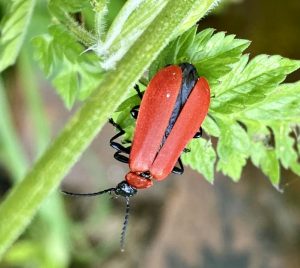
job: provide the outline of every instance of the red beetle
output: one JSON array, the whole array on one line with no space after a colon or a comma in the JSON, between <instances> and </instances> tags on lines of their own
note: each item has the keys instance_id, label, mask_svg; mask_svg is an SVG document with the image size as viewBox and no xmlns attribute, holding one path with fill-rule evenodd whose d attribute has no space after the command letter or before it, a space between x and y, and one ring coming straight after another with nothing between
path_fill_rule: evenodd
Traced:
<instances>
[{"instance_id":1,"label":"red beetle","mask_svg":"<svg viewBox=\"0 0 300 268\"><path fill-rule=\"evenodd\" d=\"M130 171L126 174L125 179L114 188L110 188L99 192L82 194L77 193L63 192L67 194L85 196L94 196L109 192L126 197L127 202L126 213L121 242L123 247L124 238L129 212L129 198L137 193L137 189L144 189L153 185L153 179L159 181L165 179L171 172L183 174L183 166L180 159L180 155L184 150L186 145L192 138L201 136L201 125L205 118L208 112L210 101L210 91L208 83L205 78L198 76L195 67L187 62L180 65L170 65L160 70L151 80L143 97L137 86L136 88L142 100L138 110L134 107L131 113L137 120L133 139L131 147L125 147L121 144L114 141L126 132L110 118L110 122L120 131L110 141L110 145L117 150L114 157L121 162L129 163ZM180 167L175 166L178 160ZM129 153L129 157L123 155Z\"/></svg>"}]
</instances>

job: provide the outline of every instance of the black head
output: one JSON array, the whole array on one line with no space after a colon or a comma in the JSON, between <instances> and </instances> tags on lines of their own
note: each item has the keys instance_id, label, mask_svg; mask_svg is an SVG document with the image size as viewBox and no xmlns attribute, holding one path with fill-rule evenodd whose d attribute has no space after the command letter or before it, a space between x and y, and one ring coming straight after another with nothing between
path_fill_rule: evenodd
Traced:
<instances>
[{"instance_id":1,"label":"black head","mask_svg":"<svg viewBox=\"0 0 300 268\"><path fill-rule=\"evenodd\" d=\"M116 195L119 195L125 197L130 197L134 196L137 192L137 189L127 183L127 181L121 181L116 187L114 191Z\"/></svg>"},{"instance_id":2,"label":"black head","mask_svg":"<svg viewBox=\"0 0 300 268\"><path fill-rule=\"evenodd\" d=\"M98 192L88 193L76 193L64 191L62 191L64 194L76 196L96 196L101 195L107 193L114 193L117 195L122 196L128 198L133 196L137 193L137 189L129 184L128 183L127 181L122 181L114 188L109 188Z\"/></svg>"},{"instance_id":3,"label":"black head","mask_svg":"<svg viewBox=\"0 0 300 268\"><path fill-rule=\"evenodd\" d=\"M79 196L96 196L101 195L105 193L115 193L115 194L126 198L126 208L124 221L121 236L121 242L120 240L121 246L121 251L124 251L125 236L128 223L129 213L130 208L129 201L130 197L134 196L137 192L137 189L129 184L128 183L127 181L122 181L114 188L109 188L98 192L90 193L75 193L64 191L62 192L68 195Z\"/></svg>"}]
</instances>

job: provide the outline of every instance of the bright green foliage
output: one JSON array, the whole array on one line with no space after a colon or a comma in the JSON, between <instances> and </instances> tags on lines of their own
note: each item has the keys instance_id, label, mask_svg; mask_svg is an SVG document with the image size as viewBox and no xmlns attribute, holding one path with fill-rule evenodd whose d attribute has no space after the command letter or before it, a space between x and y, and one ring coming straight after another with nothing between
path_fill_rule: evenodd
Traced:
<instances>
[{"instance_id":1,"label":"bright green foliage","mask_svg":"<svg viewBox=\"0 0 300 268\"><path fill-rule=\"evenodd\" d=\"M211 136L218 137L220 136L220 129L218 125L214 119L208 115L205 119L202 125L202 126L205 130L206 133Z\"/></svg>"},{"instance_id":2,"label":"bright green foliage","mask_svg":"<svg viewBox=\"0 0 300 268\"><path fill-rule=\"evenodd\" d=\"M240 178L244 167L249 159L269 177L273 185L277 187L280 181L280 162L284 168L289 169L300 175L299 154L295 149L295 138L290 135L300 120L300 106L299 97L300 83L280 85L288 74L300 68L300 62L277 56L260 55L249 61L249 56L241 54L249 46L249 41L238 39L233 35L226 35L222 32L214 34L214 29L207 29L197 34L195 26L175 40L163 51L150 68L149 81L158 70L169 64L179 64L185 62L189 62L195 65L199 74L209 79L212 95L209 114L202 126L206 134L219 138L216 149L218 157L217 169L237 182ZM209 146L209 151L205 142L191 142L191 155L183 154L183 161L204 175L208 181L212 182L214 177L212 172L216 159L213 146ZM207 155L207 159L204 159L204 151Z\"/></svg>"},{"instance_id":3,"label":"bright green foliage","mask_svg":"<svg viewBox=\"0 0 300 268\"><path fill-rule=\"evenodd\" d=\"M85 8L89 8L91 7L90 0L50 0L49 3L49 8L51 12L54 16L60 20L64 20L65 18L65 14L68 12L73 13L78 12L82 12Z\"/></svg>"},{"instance_id":4,"label":"bright green foliage","mask_svg":"<svg viewBox=\"0 0 300 268\"><path fill-rule=\"evenodd\" d=\"M206 29L196 35L197 28L193 27L187 32L178 38L173 42L163 51L161 55L152 65L150 72L150 78L162 67L168 64L172 63L176 64L186 62L190 62L195 65L199 74L205 77L209 80L211 85L218 84L220 78L231 70L230 64L238 62L243 51L248 47L250 43L248 40L236 39L234 35L228 35L226 36L224 32L221 32L214 34L214 29Z\"/></svg>"},{"instance_id":5,"label":"bright green foliage","mask_svg":"<svg viewBox=\"0 0 300 268\"><path fill-rule=\"evenodd\" d=\"M190 152L182 154L182 160L188 165L192 168L203 174L208 181L212 183L213 183L214 177L215 164L216 158L216 154L214 149L210 140L206 141L205 139L195 139L190 142L188 146L191 150Z\"/></svg>"},{"instance_id":6,"label":"bright green foliage","mask_svg":"<svg viewBox=\"0 0 300 268\"><path fill-rule=\"evenodd\" d=\"M272 121L274 120L279 121L283 121L293 123L299 123L300 117L299 94L300 96L300 82L290 84L283 84L277 87L273 88L268 97L262 102L253 105L244 110L241 116L245 117L252 120L256 120L263 121L267 124L268 121Z\"/></svg>"},{"instance_id":7,"label":"bright green foliage","mask_svg":"<svg viewBox=\"0 0 300 268\"><path fill-rule=\"evenodd\" d=\"M221 130L217 150L219 158L217 168L223 172L224 174L230 176L235 182L240 178L243 166L246 164L246 159L248 158L250 149L250 143L249 138L245 130L236 122L232 120L227 120L223 118L223 119L217 121L218 124Z\"/></svg>"},{"instance_id":8,"label":"bright green foliage","mask_svg":"<svg viewBox=\"0 0 300 268\"><path fill-rule=\"evenodd\" d=\"M239 179L241 174L241 169L246 163L246 159L251 155L252 162L261 169L270 179L273 185L278 186L280 179L280 175L279 160L285 168L289 168L299 175L298 153L294 149L295 140L288 135L292 132L291 125L299 123L299 101L298 97L299 87L299 83L288 85L285 84L278 86L285 78L285 76L299 68L299 61L295 61L278 56L273 56L261 55L256 57L248 63L248 56L245 55L236 63L232 65L232 70L226 75L220 78L220 83L212 87L215 96L212 100L211 108L210 112L212 116L216 115L225 123L229 117L233 122L239 121L243 123L250 139L250 146L240 154L236 144L246 141L245 136L240 133L237 135L233 133L225 138L222 144L222 135L225 131L220 123L221 135L217 148L220 159L217 168L235 180ZM269 146L268 142L273 134L275 137L274 143L275 148ZM232 160L229 166L223 160L224 158ZM229 146L224 150L224 142Z\"/></svg>"},{"instance_id":9,"label":"bright green foliage","mask_svg":"<svg viewBox=\"0 0 300 268\"><path fill-rule=\"evenodd\" d=\"M36 57L40 60L44 72L53 79L53 83L57 91L64 101L65 105L69 108L71 108L77 99L85 99L96 87L100 83L103 71L101 69L100 65L97 61L96 55L92 53L82 53L83 47L77 43L75 38L71 35L67 29L60 25L54 25L49 28L50 35L47 35L36 37L33 41L37 49Z\"/></svg>"},{"instance_id":10,"label":"bright green foliage","mask_svg":"<svg viewBox=\"0 0 300 268\"><path fill-rule=\"evenodd\" d=\"M217 113L228 114L238 113L250 106L258 103L265 99L274 89L280 83L285 79L288 74L296 70L300 67L300 61L296 61L278 56L259 55L248 63L248 56L246 55L241 58L239 62L233 65L233 70L221 79L219 84L213 87L213 92L216 96L212 104L211 109Z\"/></svg>"},{"instance_id":11,"label":"bright green foliage","mask_svg":"<svg viewBox=\"0 0 300 268\"><path fill-rule=\"evenodd\" d=\"M33 9L35 5L36 0L16 0L11 2L8 8L9 9L5 16L2 19L0 25L1 32L0 45L0 73L9 66L15 63L17 57L21 48L24 39L27 32L28 25L30 21L32 14Z\"/></svg>"},{"instance_id":12,"label":"bright green foliage","mask_svg":"<svg viewBox=\"0 0 300 268\"><path fill-rule=\"evenodd\" d=\"M280 179L279 172L279 160L285 169L290 169L295 173L300 175L300 165L298 161L299 157L299 148L296 147L299 140L298 127L300 120L299 98L300 88L300 83L298 82L293 84L283 84L273 89L269 96L264 101L251 106L238 116L244 119L250 134L252 135L253 145L260 147L255 150L253 147L252 161L258 166L261 166L265 174L269 176L274 184L278 184ZM269 145L272 135L274 135L275 148Z\"/></svg>"},{"instance_id":13,"label":"bright green foliage","mask_svg":"<svg viewBox=\"0 0 300 268\"><path fill-rule=\"evenodd\" d=\"M247 128L248 134L251 140L250 154L252 162L254 165L262 169L262 170L269 178L272 184L277 188L280 180L280 168L279 161L277 160L275 151L272 144L272 138L270 130L266 126L262 125L259 121L254 121L252 122L247 122Z\"/></svg>"},{"instance_id":14,"label":"bright green foliage","mask_svg":"<svg viewBox=\"0 0 300 268\"><path fill-rule=\"evenodd\" d=\"M89 0L82 1L74 0L70 1L60 0L51 0L49 3L49 8L51 12L62 24L54 24L49 27L49 34L45 34L34 38L33 43L36 48L36 59L38 59L46 75L50 77L58 93L64 102L67 108L71 108L77 100L85 100L97 86L101 82L103 71L99 63L99 59L94 53L84 52L88 48L83 45L92 45L96 40L93 36L76 22L67 12L73 13L81 11L88 8L92 8ZM79 37L81 44L77 40Z\"/></svg>"}]
</instances>

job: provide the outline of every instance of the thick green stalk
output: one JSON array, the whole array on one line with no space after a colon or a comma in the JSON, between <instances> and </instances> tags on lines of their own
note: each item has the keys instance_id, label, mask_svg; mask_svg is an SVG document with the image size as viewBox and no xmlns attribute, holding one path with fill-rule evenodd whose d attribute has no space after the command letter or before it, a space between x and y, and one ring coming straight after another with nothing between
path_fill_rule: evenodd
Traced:
<instances>
[{"instance_id":1,"label":"thick green stalk","mask_svg":"<svg viewBox=\"0 0 300 268\"><path fill-rule=\"evenodd\" d=\"M205 0L190 0L172 1L170 0L166 6L155 19L118 64L114 70L107 73L97 91L73 117L59 136L35 165L22 182L15 187L0 208L0 256L6 250L21 233L29 223L33 216L44 199L56 188L63 177L69 170L73 164L77 161L84 149L88 146L112 113L123 100L127 90L134 84L158 54L168 43L185 17L189 14L189 11L199 5L206 4Z\"/></svg>"}]
</instances>

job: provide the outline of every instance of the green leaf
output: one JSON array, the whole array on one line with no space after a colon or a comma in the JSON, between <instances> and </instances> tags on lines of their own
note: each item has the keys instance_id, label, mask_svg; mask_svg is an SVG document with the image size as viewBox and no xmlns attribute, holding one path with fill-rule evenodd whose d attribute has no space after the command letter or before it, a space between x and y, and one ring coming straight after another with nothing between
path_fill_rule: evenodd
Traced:
<instances>
[{"instance_id":1,"label":"green leaf","mask_svg":"<svg viewBox=\"0 0 300 268\"><path fill-rule=\"evenodd\" d=\"M197 48L190 52L192 60L198 71L199 75L206 77L209 81L211 86L214 84L219 84L220 78L231 70L231 65L239 60L242 52L250 45L250 41L241 39L236 39L234 35L228 35L226 36L224 32L219 32L211 36L206 36L207 33L205 31L205 38L198 36L202 42L195 40L195 42L199 44Z\"/></svg>"},{"instance_id":2,"label":"green leaf","mask_svg":"<svg viewBox=\"0 0 300 268\"><path fill-rule=\"evenodd\" d=\"M120 105L116 110L115 112L123 112L126 108L127 110L133 108L135 106L139 105L141 101L141 100L137 94L135 95L134 95L128 98L123 102Z\"/></svg>"},{"instance_id":3,"label":"green leaf","mask_svg":"<svg viewBox=\"0 0 300 268\"><path fill-rule=\"evenodd\" d=\"M65 13L69 12L71 13L82 12L83 9L91 7L90 0L50 0L48 5L51 12L54 16L63 21L65 20Z\"/></svg>"},{"instance_id":4,"label":"green leaf","mask_svg":"<svg viewBox=\"0 0 300 268\"><path fill-rule=\"evenodd\" d=\"M251 141L251 159L254 165L261 168L264 173L270 178L272 184L277 187L280 181L280 167L279 160L284 168L290 169L295 173L299 175L300 169L298 161L299 155L295 149L298 141L290 136L294 125L300 122L299 96L300 90L300 82L290 84L283 84L270 89L270 92L264 100L250 105L243 112L230 115L237 120L242 121L245 125ZM274 145L268 145L274 134ZM269 126L272 130L271 134Z\"/></svg>"},{"instance_id":5,"label":"green leaf","mask_svg":"<svg viewBox=\"0 0 300 268\"><path fill-rule=\"evenodd\" d=\"M189 166L193 169L204 175L204 176L208 182L213 183L214 179L214 169L216 158L216 154L214 148L213 148L210 140L206 140L202 138L198 138L200 139L194 139L190 142L188 146L191 150L190 152L181 154L181 157L184 163L184 164Z\"/></svg>"},{"instance_id":6,"label":"green leaf","mask_svg":"<svg viewBox=\"0 0 300 268\"><path fill-rule=\"evenodd\" d=\"M277 159L275 150L271 149L267 150L266 149L262 144L258 143L254 145L252 145L251 156L253 160L255 156L255 161L252 162L256 163L256 166L261 168L264 174L267 175L274 187L278 188L278 187L280 180L280 167L278 159Z\"/></svg>"},{"instance_id":7,"label":"green leaf","mask_svg":"<svg viewBox=\"0 0 300 268\"><path fill-rule=\"evenodd\" d=\"M208 135L214 136L215 137L219 137L220 135L220 131L219 127L213 118L209 115L205 118L205 119L202 125L202 127Z\"/></svg>"},{"instance_id":8,"label":"green leaf","mask_svg":"<svg viewBox=\"0 0 300 268\"><path fill-rule=\"evenodd\" d=\"M213 87L213 91L216 96L211 105L211 109L216 113L229 114L241 112L245 110L248 107L256 103L263 101L286 77L290 73L296 70L300 67L300 61L291 60L280 56L275 56L261 55L256 57L248 63L248 56L244 55L238 63L234 64L232 71L222 78L219 84Z\"/></svg>"},{"instance_id":9,"label":"green leaf","mask_svg":"<svg viewBox=\"0 0 300 268\"><path fill-rule=\"evenodd\" d=\"M65 70L65 72L60 73L53 81L54 84L57 89L58 92L63 99L66 106L66 107L70 109L73 105L76 99L78 94L79 88L77 73L75 66L72 66L70 70Z\"/></svg>"},{"instance_id":10,"label":"green leaf","mask_svg":"<svg viewBox=\"0 0 300 268\"><path fill-rule=\"evenodd\" d=\"M185 54L188 49L192 46L195 38L196 37L197 27L192 27L192 28L169 44L162 52L158 58L154 61L150 67L149 74L149 81L158 71L158 70L170 64L179 64L183 62L192 62L191 59L188 59Z\"/></svg>"},{"instance_id":11,"label":"green leaf","mask_svg":"<svg viewBox=\"0 0 300 268\"><path fill-rule=\"evenodd\" d=\"M48 28L50 34L36 37L32 40L36 48L36 57L40 62L43 69L47 75L51 77L56 90L61 97L68 109L72 108L72 107L77 100L85 100L95 89L103 77L103 71L100 67L98 57L92 53L83 53L82 55L83 48L63 25L53 25Z\"/></svg>"},{"instance_id":12,"label":"green leaf","mask_svg":"<svg viewBox=\"0 0 300 268\"><path fill-rule=\"evenodd\" d=\"M262 169L263 173L269 178L274 187L278 188L280 180L280 167L279 162L277 158L276 152L270 143L271 134L268 128L258 122L248 122L247 127L248 133L251 140L251 145L250 149L251 159L254 165Z\"/></svg>"},{"instance_id":13,"label":"green leaf","mask_svg":"<svg viewBox=\"0 0 300 268\"><path fill-rule=\"evenodd\" d=\"M264 101L254 104L245 110L240 116L251 120L268 121L272 121L279 120L293 122L300 122L300 107L299 103L300 89L300 82L289 84L283 84L278 87L276 87Z\"/></svg>"},{"instance_id":14,"label":"green leaf","mask_svg":"<svg viewBox=\"0 0 300 268\"><path fill-rule=\"evenodd\" d=\"M11 2L9 10L5 15L2 20L0 26L1 31L0 46L0 73L9 66L13 65L16 60L25 38L35 4L36 0L15 0Z\"/></svg>"},{"instance_id":15,"label":"green leaf","mask_svg":"<svg viewBox=\"0 0 300 268\"><path fill-rule=\"evenodd\" d=\"M283 84L272 89L268 97L261 102L256 103L250 106L236 117L242 120L246 125L249 133L252 137L251 156L252 161L256 166L261 168L264 173L269 177L273 185L277 187L280 181L280 169L279 160L284 168L289 169L300 176L300 166L298 162L299 155L295 148L297 145L297 140L291 136L294 125L300 122L299 96L300 90L300 82L291 84ZM272 136L268 127L271 127L275 142L274 144L275 148L268 146L269 141Z\"/></svg>"},{"instance_id":16,"label":"green leaf","mask_svg":"<svg viewBox=\"0 0 300 268\"><path fill-rule=\"evenodd\" d=\"M36 47L35 54L35 59L39 61L44 72L46 76L48 76L52 73L53 69L53 56L52 43L52 39L50 36L44 35L43 36L39 36L34 38L32 41L33 45Z\"/></svg>"},{"instance_id":17,"label":"green leaf","mask_svg":"<svg viewBox=\"0 0 300 268\"><path fill-rule=\"evenodd\" d=\"M256 166L261 168L264 173L269 177L273 185L277 187L280 180L280 169L279 160L284 168L289 169L300 176L300 166L298 162L299 155L295 148L297 141L291 134L295 125L300 122L299 96L300 90L300 82L292 84L283 84L270 90L268 97L261 102L256 103L250 106L243 112L239 114L235 114L237 120L241 120L246 126L252 143L251 148L251 157L252 161ZM274 140L270 146L269 144L272 139L273 134Z\"/></svg>"},{"instance_id":18,"label":"green leaf","mask_svg":"<svg viewBox=\"0 0 300 268\"><path fill-rule=\"evenodd\" d=\"M36 262L40 263L41 255L41 250L40 246L36 241L28 240L22 241L20 241L13 246L7 253L4 257L4 262L10 265L15 266L22 266L25 264L31 264L33 259Z\"/></svg>"},{"instance_id":19,"label":"green leaf","mask_svg":"<svg viewBox=\"0 0 300 268\"><path fill-rule=\"evenodd\" d=\"M149 77L150 78L161 68L169 64L177 64L185 62L190 62L195 65L200 76L206 77L209 81L211 86L218 84L221 77L231 71L231 65L239 60L242 52L248 47L250 43L248 40L236 39L234 35L227 35L227 37L223 31L215 34L213 29L206 29L199 33L196 33L197 27L193 27L175 40L164 50L156 61L151 65Z\"/></svg>"},{"instance_id":20,"label":"green leaf","mask_svg":"<svg viewBox=\"0 0 300 268\"><path fill-rule=\"evenodd\" d=\"M243 166L245 166L247 158L249 157L250 151L250 141L248 136L246 132L239 124L234 121L225 120L222 117L222 120L218 120L217 122L220 129L220 135L217 147L218 157L219 155L219 160L217 165L217 169L222 172L226 175L230 176L234 181L238 181L240 178Z\"/></svg>"},{"instance_id":21,"label":"green leaf","mask_svg":"<svg viewBox=\"0 0 300 268\"><path fill-rule=\"evenodd\" d=\"M277 160L278 158L281 162L282 166L287 169L289 168L295 173L300 176L300 165L298 161L299 156L298 155L294 148L296 140L290 136L292 129L289 123L280 122L275 122L273 123L272 123L271 127L273 131L275 138L276 149L275 149Z\"/></svg>"},{"instance_id":22,"label":"green leaf","mask_svg":"<svg viewBox=\"0 0 300 268\"><path fill-rule=\"evenodd\" d=\"M88 11L91 11L92 6L90 0L70 0L72 1L64 0L50 0L48 6L51 13L59 22L63 24L78 41L86 46L86 48L93 45L97 42L97 38L89 31L83 25L88 24L89 18ZM85 23L81 23L80 21L76 20L73 14L77 14L81 14L84 18Z\"/></svg>"}]
</instances>

